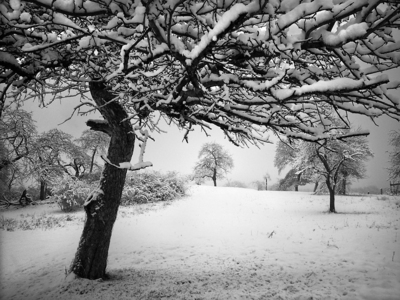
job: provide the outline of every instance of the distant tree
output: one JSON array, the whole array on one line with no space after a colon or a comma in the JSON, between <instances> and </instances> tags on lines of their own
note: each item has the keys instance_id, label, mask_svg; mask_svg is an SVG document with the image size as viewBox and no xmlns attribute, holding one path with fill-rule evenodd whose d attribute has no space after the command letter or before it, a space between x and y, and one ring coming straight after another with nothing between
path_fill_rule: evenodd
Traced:
<instances>
[{"instance_id":1,"label":"distant tree","mask_svg":"<svg viewBox=\"0 0 400 300\"><path fill-rule=\"evenodd\" d=\"M330 212L335 212L335 194L341 191L341 193L345 192L348 183L350 179L357 179L364 178L366 174L365 161L373 156L368 144L367 139L363 136L352 136L342 141L333 139L313 143L305 141L295 141L290 144L282 141L279 143L286 144L277 147L277 149L288 147L293 147L292 151L286 150L281 153L290 153L288 158L289 162L288 164L292 167L287 176L293 178L300 175L307 181L316 180L314 178L323 177L330 196ZM275 161L281 167L285 164L281 154L277 151ZM281 184L290 182L284 179Z\"/></svg>"},{"instance_id":2,"label":"distant tree","mask_svg":"<svg viewBox=\"0 0 400 300\"><path fill-rule=\"evenodd\" d=\"M278 190L285 191L287 191L294 187L294 190L297 191L299 190L299 186L309 183L308 177L302 176L304 172L300 172L295 169L290 169L283 178L278 181Z\"/></svg>"},{"instance_id":3,"label":"distant tree","mask_svg":"<svg viewBox=\"0 0 400 300\"><path fill-rule=\"evenodd\" d=\"M28 156L33 150L35 146L34 141L37 133L35 125L31 114L24 110L18 108L14 109L9 106L5 108L2 116L0 119L0 141L1 145L0 166L0 172L2 172L3 183L6 183L9 190L10 190L15 181L20 180L20 181L27 177L26 166Z\"/></svg>"},{"instance_id":4,"label":"distant tree","mask_svg":"<svg viewBox=\"0 0 400 300\"><path fill-rule=\"evenodd\" d=\"M57 129L52 129L38 136L36 143L35 151L31 157L34 171L36 173L40 183L40 200L46 199L47 187L51 182L53 177L58 177L65 173L76 178L81 177L87 170L90 164L90 157L85 153L84 149L73 143L71 135Z\"/></svg>"},{"instance_id":5,"label":"distant tree","mask_svg":"<svg viewBox=\"0 0 400 300\"><path fill-rule=\"evenodd\" d=\"M224 150L222 146L214 142L204 144L201 149L198 156L199 160L196 165L194 169L194 178L204 179L205 178L209 178L213 180L214 186L217 186L217 179L222 179L233 167L233 160L231 156Z\"/></svg>"},{"instance_id":6,"label":"distant tree","mask_svg":"<svg viewBox=\"0 0 400 300\"><path fill-rule=\"evenodd\" d=\"M268 190L268 180L271 180L271 178L269 174L267 172L263 177L263 181L260 181L260 180L252 182L252 184L254 184L256 186L257 190Z\"/></svg>"},{"instance_id":7,"label":"distant tree","mask_svg":"<svg viewBox=\"0 0 400 300\"><path fill-rule=\"evenodd\" d=\"M248 188L246 184L240 181L234 180L235 181L228 180L226 184L224 185L227 187L233 187L244 188Z\"/></svg>"},{"instance_id":8,"label":"distant tree","mask_svg":"<svg viewBox=\"0 0 400 300\"><path fill-rule=\"evenodd\" d=\"M256 188L258 191L264 190L265 184L263 181L259 180L253 182L252 183Z\"/></svg>"},{"instance_id":9,"label":"distant tree","mask_svg":"<svg viewBox=\"0 0 400 300\"><path fill-rule=\"evenodd\" d=\"M390 167L388 168L389 174L389 179L396 182L400 181L400 131L394 131L394 130L390 132L390 134L389 145L393 147L392 151L389 151L389 155Z\"/></svg>"},{"instance_id":10,"label":"distant tree","mask_svg":"<svg viewBox=\"0 0 400 300\"><path fill-rule=\"evenodd\" d=\"M306 174L309 176L305 176L304 169L300 163L300 165L296 164L296 158L299 153L301 146L306 146L300 141L292 141L289 145L289 141L280 140L277 145L276 152L274 160L274 164L278 169L278 174L280 174L286 167L290 166L292 167L287 173L284 178L280 179L278 183L278 189L283 191L289 190L293 185L296 192L298 190L299 185L304 185L310 182L311 178L310 174Z\"/></svg>"},{"instance_id":11,"label":"distant tree","mask_svg":"<svg viewBox=\"0 0 400 300\"><path fill-rule=\"evenodd\" d=\"M266 173L263 178L265 182L265 190L268 190L268 180L271 180L271 178L269 174L270 173Z\"/></svg>"},{"instance_id":12,"label":"distant tree","mask_svg":"<svg viewBox=\"0 0 400 300\"><path fill-rule=\"evenodd\" d=\"M93 168L95 161L95 156L101 154L105 154L107 150L110 141L110 137L105 133L98 131L88 130L84 130L80 138L75 141L82 146L81 147L87 151L90 151L91 158L90 165L89 174L93 173Z\"/></svg>"},{"instance_id":13,"label":"distant tree","mask_svg":"<svg viewBox=\"0 0 400 300\"><path fill-rule=\"evenodd\" d=\"M339 172L339 179L336 191L337 191L337 194L346 195L348 191L348 187L352 182L353 180L357 180L365 178L367 174L366 166L365 165L365 161L374 156L373 155L368 145L366 145L367 149L365 149L365 158L350 159L346 160L342 165ZM364 142L368 142L365 139Z\"/></svg>"},{"instance_id":14,"label":"distant tree","mask_svg":"<svg viewBox=\"0 0 400 300\"><path fill-rule=\"evenodd\" d=\"M329 212L336 212L335 205L335 196L336 188L341 179L347 182L349 174L348 170L351 171L355 174L359 174L360 178L364 177L365 173L364 161L373 156L373 155L369 148L367 141L365 137L352 137L347 144L337 141L325 141L319 144L314 145L316 154L323 166L322 169L319 164L314 164L312 167L315 172L324 176L326 185L329 191L330 199L330 203ZM340 174L343 174L343 170L345 170L345 178L341 178Z\"/></svg>"}]
</instances>

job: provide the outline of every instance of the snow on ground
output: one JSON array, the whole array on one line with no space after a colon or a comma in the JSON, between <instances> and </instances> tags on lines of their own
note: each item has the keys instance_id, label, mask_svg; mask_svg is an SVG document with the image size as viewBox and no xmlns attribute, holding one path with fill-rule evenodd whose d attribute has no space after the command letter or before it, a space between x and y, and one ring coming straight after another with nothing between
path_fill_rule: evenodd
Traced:
<instances>
[{"instance_id":1,"label":"snow on ground","mask_svg":"<svg viewBox=\"0 0 400 300\"><path fill-rule=\"evenodd\" d=\"M68 282L64 281L64 271L72 259L80 237L82 225L72 221L66 227L47 230L0 232L1 267L0 292L1 299L242 299L400 299L400 225L399 198L376 196L352 197L338 195L336 206L338 214L327 214L328 196L316 196L309 193L291 192L256 191L247 189L200 186L192 186L190 196L174 202L169 206L139 214L129 214L130 208L122 208L114 228L109 255L108 268L110 279L94 281L79 279ZM12 214L17 215L16 211L2 213L7 217ZM48 213L55 213L53 207Z\"/></svg>"}]
</instances>

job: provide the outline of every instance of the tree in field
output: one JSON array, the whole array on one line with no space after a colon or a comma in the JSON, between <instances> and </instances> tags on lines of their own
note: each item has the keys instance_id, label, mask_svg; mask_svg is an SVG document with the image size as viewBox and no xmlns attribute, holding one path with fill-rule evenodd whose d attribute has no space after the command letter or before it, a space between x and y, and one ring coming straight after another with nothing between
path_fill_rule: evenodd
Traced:
<instances>
[{"instance_id":1,"label":"tree in field","mask_svg":"<svg viewBox=\"0 0 400 300\"><path fill-rule=\"evenodd\" d=\"M34 141L37 134L36 127L32 118L31 114L21 109L14 109L8 106L4 111L0 120L0 141L2 149L0 157L0 172L2 172L3 184L6 184L7 188L10 190L15 181L25 179L27 172L27 158L34 149Z\"/></svg>"},{"instance_id":2,"label":"tree in field","mask_svg":"<svg viewBox=\"0 0 400 300\"><path fill-rule=\"evenodd\" d=\"M288 143L281 140L277 145L276 152L274 160L274 164L278 169L279 175L286 167L290 166L291 168L287 173L284 178L280 180L278 185L279 189L284 191L289 190L293 185L297 192L299 185L303 185L307 184L312 181L314 176L308 172L309 173L305 173L305 169L302 164L298 165L296 159L302 146L309 145L298 141L299 142L293 141L290 146Z\"/></svg>"},{"instance_id":3,"label":"tree in field","mask_svg":"<svg viewBox=\"0 0 400 300\"><path fill-rule=\"evenodd\" d=\"M268 180L271 180L269 173L266 173L263 177L263 181L255 181L251 183L254 184L256 186L257 190L268 190Z\"/></svg>"},{"instance_id":4,"label":"tree in field","mask_svg":"<svg viewBox=\"0 0 400 300\"><path fill-rule=\"evenodd\" d=\"M299 186L302 186L307 184L310 182L308 177L304 176L304 172L299 172L295 170L297 169L290 169L286 174L280 181L279 179L278 189L282 191L287 191L294 187L294 191L299 191Z\"/></svg>"},{"instance_id":5,"label":"tree in field","mask_svg":"<svg viewBox=\"0 0 400 300\"><path fill-rule=\"evenodd\" d=\"M345 124L349 127L347 112L360 113L374 118L384 115L400 120L399 99L395 96L400 84L389 79L383 72L399 67L400 45L396 33L399 23L399 3L395 1L342 0L301 2L296 0L274 1L255 0L203 1L192 0L182 1L123 1L107 0L73 2L68 0L36 1L5 0L1 3L0 30L1 41L0 52L0 118L6 100L15 102L37 98L43 106L50 104L54 99L81 96L82 102L74 111L80 114L85 104L100 112L104 120L87 122L91 129L107 133L110 137L107 159L97 193L91 194L85 204L86 220L80 243L69 272L84 278L101 278L105 276L109 244L127 171L151 165L141 160L134 166L129 165L137 137L143 143L149 136L145 130L157 130L158 120L165 118L169 124L176 124L189 134L195 125L208 132L212 125L223 130L229 140L238 145L268 141L268 135L272 134L321 142L332 137L339 139L346 137L335 131L336 125L326 122L326 116L342 114Z\"/></svg>"},{"instance_id":6,"label":"tree in field","mask_svg":"<svg viewBox=\"0 0 400 300\"><path fill-rule=\"evenodd\" d=\"M388 170L389 172L389 179L395 182L399 182L400 180L400 131L394 131L394 130L390 132L390 136L389 145L393 147L392 151L389 152L389 154L390 166Z\"/></svg>"},{"instance_id":7,"label":"tree in field","mask_svg":"<svg viewBox=\"0 0 400 300\"><path fill-rule=\"evenodd\" d=\"M329 191L330 199L330 205L329 212L336 212L335 205L335 195L336 189L341 179L346 183L350 174L358 178L362 178L365 177L365 166L364 161L373 156L373 155L369 148L367 141L365 137L353 137L350 142L344 145L340 142L329 142L326 140L315 148L316 155L322 163L323 168L319 167L316 165L313 166L315 172L324 176L326 185ZM341 178L341 172L345 178Z\"/></svg>"},{"instance_id":8,"label":"tree in field","mask_svg":"<svg viewBox=\"0 0 400 300\"><path fill-rule=\"evenodd\" d=\"M75 141L80 144L83 149L90 152L91 157L89 173L92 173L95 162L96 155L100 154L105 154L109 143L110 139L108 135L102 132L97 131L85 130L82 134L80 138Z\"/></svg>"},{"instance_id":9,"label":"tree in field","mask_svg":"<svg viewBox=\"0 0 400 300\"><path fill-rule=\"evenodd\" d=\"M35 142L36 146L35 151L30 157L33 165L32 169L38 176L40 184L40 199L42 200L46 198L47 188L54 177L60 177L65 173L76 178L80 178L87 170L90 164L90 157L77 145L73 143L72 136L58 129L53 129L38 136Z\"/></svg>"},{"instance_id":10,"label":"tree in field","mask_svg":"<svg viewBox=\"0 0 400 300\"><path fill-rule=\"evenodd\" d=\"M233 159L226 150L224 150L222 146L214 142L204 144L201 149L198 156L199 160L196 164L194 171L194 178L199 179L209 178L212 179L214 186L217 186L217 179L223 179L228 172L233 168Z\"/></svg>"},{"instance_id":11,"label":"tree in field","mask_svg":"<svg viewBox=\"0 0 400 300\"><path fill-rule=\"evenodd\" d=\"M309 182L312 181L316 182L316 178L323 177L330 196L330 212L335 212L335 194L339 192L345 192L346 187L349 183L350 179L359 179L364 178L366 174L365 161L372 157L373 155L369 147L367 139L362 136L354 136L341 141L332 139L313 143L305 141L296 141L291 144L280 141L278 145L275 160L275 165L282 168L290 165L292 174L301 175ZM292 150L285 149L290 147Z\"/></svg>"},{"instance_id":12,"label":"tree in field","mask_svg":"<svg viewBox=\"0 0 400 300\"><path fill-rule=\"evenodd\" d=\"M270 173L266 173L263 178L265 182L265 190L268 190L268 180L271 180L271 178L269 174Z\"/></svg>"}]
</instances>

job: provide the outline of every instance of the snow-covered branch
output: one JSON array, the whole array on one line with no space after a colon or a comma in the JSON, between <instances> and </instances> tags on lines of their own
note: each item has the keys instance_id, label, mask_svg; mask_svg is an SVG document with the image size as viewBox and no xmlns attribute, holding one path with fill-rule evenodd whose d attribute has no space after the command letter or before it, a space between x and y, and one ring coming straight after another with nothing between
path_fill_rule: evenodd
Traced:
<instances>
[{"instance_id":1,"label":"snow-covered branch","mask_svg":"<svg viewBox=\"0 0 400 300\"><path fill-rule=\"evenodd\" d=\"M135 124L151 119L157 112L184 128L194 125L206 128L210 124L220 127L236 145L248 142L266 142L270 133L311 141L319 141L333 137L340 138L336 125L326 122L327 117L334 116L341 118L348 112L375 117L386 115L400 121L400 99L396 92L400 89L400 83L385 73L399 67L400 43L398 32L400 3L389 1L349 0L345 1L243 1L135 1L123 4L119 1L59 0L27 0L28 5L22 5L19 0L6 0L6 13L1 16L5 31L0 66L2 86L14 86L18 89L6 88L7 96L17 100L25 95L43 97L43 89L39 85L49 81L60 82L82 93L77 82L101 76L110 93L110 100L120 103L131 117L130 121ZM57 85L46 85L49 89L58 90Z\"/></svg>"},{"instance_id":2,"label":"snow-covered branch","mask_svg":"<svg viewBox=\"0 0 400 300\"><path fill-rule=\"evenodd\" d=\"M107 158L105 156L101 156L102 159L107 163L119 169L126 169L130 171L135 171L150 167L154 165L150 162L139 162L133 165L129 162L124 162L120 163L117 165L113 163Z\"/></svg>"},{"instance_id":3,"label":"snow-covered branch","mask_svg":"<svg viewBox=\"0 0 400 300\"><path fill-rule=\"evenodd\" d=\"M145 151L149 134L148 130L144 129L145 130L138 128L140 127L137 127L133 129L135 130L139 130L142 135L143 136L137 136L138 139L142 142L140 146L140 152L138 162L134 164L132 164L129 162L122 162L117 165L113 163L107 158L103 156L100 157L107 163L117 168L122 169L126 169L130 171L135 171L147 168L148 167L152 167L153 165L151 162L147 161L143 161Z\"/></svg>"}]
</instances>

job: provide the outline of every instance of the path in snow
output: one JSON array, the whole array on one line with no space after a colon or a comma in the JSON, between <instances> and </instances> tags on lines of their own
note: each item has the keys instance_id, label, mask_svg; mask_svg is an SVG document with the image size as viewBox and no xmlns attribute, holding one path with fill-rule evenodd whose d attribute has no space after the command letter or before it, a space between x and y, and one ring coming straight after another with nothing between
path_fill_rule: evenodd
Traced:
<instances>
[{"instance_id":1,"label":"path in snow","mask_svg":"<svg viewBox=\"0 0 400 300\"><path fill-rule=\"evenodd\" d=\"M312 299L400 299L400 214L394 199L382 201L374 197L337 197L337 208L340 214L327 214L328 196L315 196L308 193L257 191L247 189L194 186L190 196L162 209L128 217L119 217L114 228L109 255L108 268L111 280L103 281L76 280L68 283L62 282L64 269L71 261L79 240L82 227L74 224L60 229L27 231L1 232L1 294L6 299L224 299Z\"/></svg>"}]
</instances>

